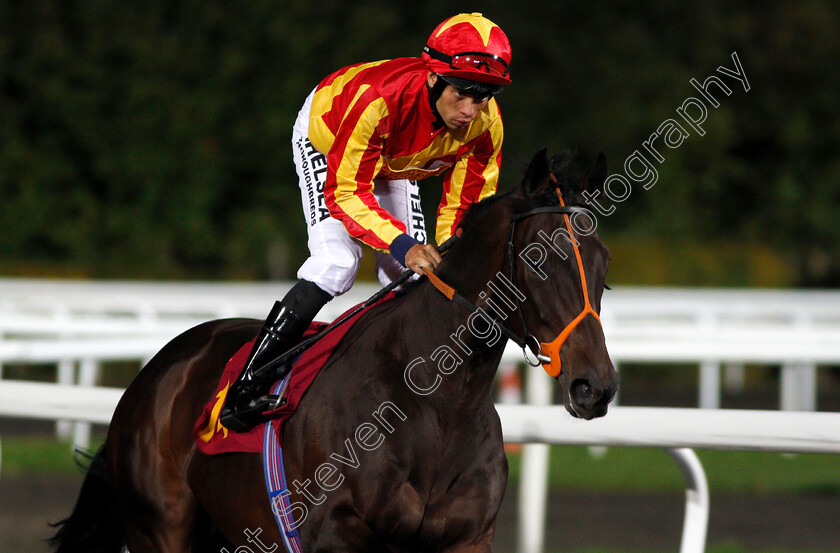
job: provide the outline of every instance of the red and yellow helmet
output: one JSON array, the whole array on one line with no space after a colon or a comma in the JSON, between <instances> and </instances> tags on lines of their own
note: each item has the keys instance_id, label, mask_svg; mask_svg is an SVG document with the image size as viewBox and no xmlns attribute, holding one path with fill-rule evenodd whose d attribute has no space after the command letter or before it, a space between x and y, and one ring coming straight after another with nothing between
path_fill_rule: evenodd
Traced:
<instances>
[{"instance_id":1,"label":"red and yellow helmet","mask_svg":"<svg viewBox=\"0 0 840 553\"><path fill-rule=\"evenodd\" d=\"M511 47L508 39L502 29L479 13L459 14L449 18L436 27L431 34L423 51L422 58L430 70L439 76L497 85L510 85L509 66L511 59Z\"/></svg>"}]
</instances>

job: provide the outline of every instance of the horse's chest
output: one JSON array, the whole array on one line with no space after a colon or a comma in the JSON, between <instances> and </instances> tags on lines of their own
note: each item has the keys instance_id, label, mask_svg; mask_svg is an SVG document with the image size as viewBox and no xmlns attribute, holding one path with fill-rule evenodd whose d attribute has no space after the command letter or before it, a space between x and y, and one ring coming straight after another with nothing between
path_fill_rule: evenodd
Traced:
<instances>
[{"instance_id":1,"label":"horse's chest","mask_svg":"<svg viewBox=\"0 0 840 553\"><path fill-rule=\"evenodd\" d=\"M418 524L411 533L411 539L419 544L438 545L448 543L454 544L473 541L491 530L505 490L507 475L507 463L503 451L500 447L498 452L473 452L473 459L462 468L445 470L458 464L453 458L448 465L442 463L440 475L425 486L403 485L394 499L394 507L400 510L403 520L413 520Z\"/></svg>"}]
</instances>

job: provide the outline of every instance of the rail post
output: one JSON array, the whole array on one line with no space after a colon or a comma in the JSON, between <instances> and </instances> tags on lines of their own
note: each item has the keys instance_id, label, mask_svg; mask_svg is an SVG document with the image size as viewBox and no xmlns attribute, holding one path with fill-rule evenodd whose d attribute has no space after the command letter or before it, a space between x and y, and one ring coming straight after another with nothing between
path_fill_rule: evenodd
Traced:
<instances>
[{"instance_id":1,"label":"rail post","mask_svg":"<svg viewBox=\"0 0 840 553\"><path fill-rule=\"evenodd\" d=\"M694 451L689 448L667 449L670 455L676 460L683 474L686 484L686 496L684 520L681 542L680 553L704 553L707 534L710 503L708 485L703 467Z\"/></svg>"}]
</instances>

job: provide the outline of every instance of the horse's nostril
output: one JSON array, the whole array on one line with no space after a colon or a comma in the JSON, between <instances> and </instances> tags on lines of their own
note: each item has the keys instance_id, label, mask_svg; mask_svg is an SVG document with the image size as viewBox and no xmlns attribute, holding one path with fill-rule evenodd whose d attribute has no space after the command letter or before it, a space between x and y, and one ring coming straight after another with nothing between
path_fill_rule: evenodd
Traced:
<instances>
[{"instance_id":1,"label":"horse's nostril","mask_svg":"<svg viewBox=\"0 0 840 553\"><path fill-rule=\"evenodd\" d=\"M595 393L592 387L588 381L581 379L577 379L572 386L572 395L576 402L583 404L592 401L595 395Z\"/></svg>"},{"instance_id":2,"label":"horse's nostril","mask_svg":"<svg viewBox=\"0 0 840 553\"><path fill-rule=\"evenodd\" d=\"M610 402L613 398L617 389L617 381L611 381L605 386L597 376L590 378L575 378L567 390L567 410L575 416L588 420L606 415Z\"/></svg>"}]
</instances>

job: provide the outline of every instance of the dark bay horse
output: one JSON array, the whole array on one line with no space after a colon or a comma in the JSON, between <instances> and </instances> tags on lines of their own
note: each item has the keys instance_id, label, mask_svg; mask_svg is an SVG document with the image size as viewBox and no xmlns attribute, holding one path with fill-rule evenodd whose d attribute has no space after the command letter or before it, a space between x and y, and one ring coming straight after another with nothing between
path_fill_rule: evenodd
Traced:
<instances>
[{"instance_id":1,"label":"dark bay horse","mask_svg":"<svg viewBox=\"0 0 840 553\"><path fill-rule=\"evenodd\" d=\"M500 423L490 394L506 341L500 327L534 348L549 373L558 372L566 408L573 416L588 419L604 415L617 387L617 376L608 355L598 315L609 254L594 232L595 220L568 206L577 202L574 190L564 185L561 197L544 150L534 158L519 189L474 205L464 219L463 232L437 270L437 276L456 291L462 302L452 302L424 278L402 295L367 312L346 335L283 430L284 458L294 516L304 552L489 552L508 474ZM105 444L92 461L75 509L53 540L59 552L91 553L280 552L283 546L265 490L261 455L250 452L207 456L196 450L192 429L204 405L212 398L225 362L259 331L259 320L232 319L207 322L173 339L141 371L125 393L114 414ZM589 183L599 185L607 173L601 157Z\"/></svg>"}]
</instances>

